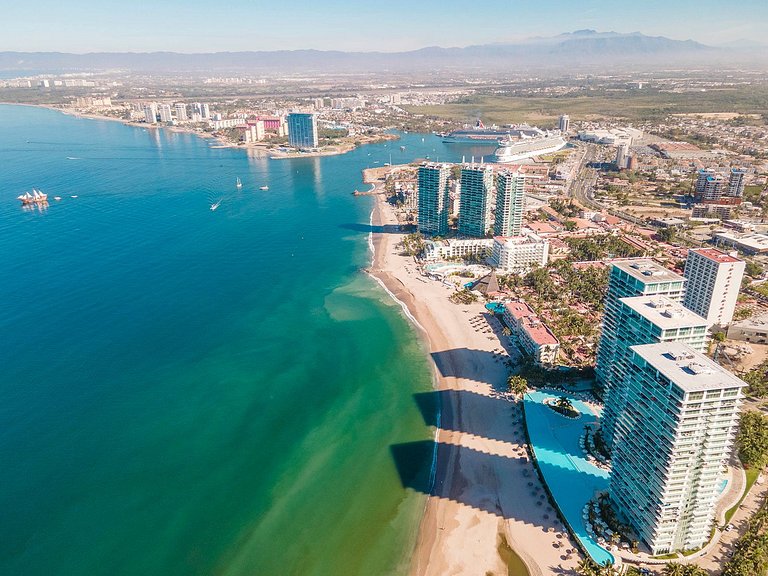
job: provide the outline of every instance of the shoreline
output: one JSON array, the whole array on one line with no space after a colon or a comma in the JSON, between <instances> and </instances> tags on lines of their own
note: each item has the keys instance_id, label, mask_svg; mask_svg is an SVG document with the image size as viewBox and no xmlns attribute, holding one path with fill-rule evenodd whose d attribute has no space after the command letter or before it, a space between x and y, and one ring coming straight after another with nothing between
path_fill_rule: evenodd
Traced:
<instances>
[{"instance_id":1,"label":"shoreline","mask_svg":"<svg viewBox=\"0 0 768 576\"><path fill-rule=\"evenodd\" d=\"M544 506L529 495L540 491L539 480L526 451L519 404L511 401L502 393L508 371L495 353L506 348L500 329L487 315L483 304L456 305L447 300L451 290L439 283L420 277L412 258L401 256L394 250L403 233L371 231L369 238L372 260L368 273L402 309L415 328L431 362L435 394L439 396L439 421L434 438L433 484L427 496L410 563L409 576L440 576L451 573L498 573L543 576L555 569L573 569L578 561L578 554L566 562L555 544L570 541L560 533L563 528L552 511L542 516ZM379 188L371 195L375 197L370 219L372 226L397 225L396 216ZM508 549L513 551L514 559L510 560ZM516 351L507 349L513 359Z\"/></svg>"},{"instance_id":2,"label":"shoreline","mask_svg":"<svg viewBox=\"0 0 768 576\"><path fill-rule=\"evenodd\" d=\"M178 125L148 124L105 115L82 112L74 108L58 107L54 105L7 102L0 102L0 104L9 105L27 106L47 109L78 118L116 122L128 126L146 129L164 129L171 132L189 134L199 137L205 140L212 140L216 142L212 148L226 148L242 150L255 150L275 160L334 156L348 153L364 145L400 139L399 135L386 132L375 137L364 136L360 144L347 143L323 150L312 152L287 152L267 148L268 142L235 143L223 140L212 133L205 132Z\"/></svg>"}]
</instances>

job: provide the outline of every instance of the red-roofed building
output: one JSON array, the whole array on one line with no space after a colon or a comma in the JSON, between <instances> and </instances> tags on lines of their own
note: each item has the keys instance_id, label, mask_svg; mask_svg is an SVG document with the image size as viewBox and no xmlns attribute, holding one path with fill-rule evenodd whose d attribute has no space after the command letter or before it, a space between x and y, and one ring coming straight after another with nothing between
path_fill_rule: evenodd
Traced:
<instances>
[{"instance_id":1,"label":"red-roofed building","mask_svg":"<svg viewBox=\"0 0 768 576\"><path fill-rule=\"evenodd\" d=\"M540 366L551 367L556 364L559 351L559 341L545 324L541 321L533 310L523 301L506 303L503 317L512 334L510 338L515 338L523 350L534 358L535 363Z\"/></svg>"}]
</instances>

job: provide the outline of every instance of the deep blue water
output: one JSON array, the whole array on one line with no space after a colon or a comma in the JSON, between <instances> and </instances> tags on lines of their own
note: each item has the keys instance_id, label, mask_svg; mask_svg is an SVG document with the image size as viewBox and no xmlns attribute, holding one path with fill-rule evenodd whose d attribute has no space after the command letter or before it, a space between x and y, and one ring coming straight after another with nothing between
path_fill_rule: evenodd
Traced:
<instances>
[{"instance_id":1,"label":"deep blue water","mask_svg":"<svg viewBox=\"0 0 768 576\"><path fill-rule=\"evenodd\" d=\"M75 118L44 109L0 105L0 510L0 574L47 575L307 574L333 576L401 573L408 562L424 497L404 489L389 451L392 444L426 439L432 436L411 396L432 387L426 357L399 309L360 270L369 260L365 235L372 199L350 195L361 184L360 168L422 156L458 159L466 150L444 147L434 136L404 135L402 141L363 147L343 156L294 160L269 160L237 150L211 148L212 142L189 135ZM46 211L23 211L15 197L35 187L49 194L50 204ZM222 205L213 213L208 206L219 199Z\"/></svg>"}]
</instances>

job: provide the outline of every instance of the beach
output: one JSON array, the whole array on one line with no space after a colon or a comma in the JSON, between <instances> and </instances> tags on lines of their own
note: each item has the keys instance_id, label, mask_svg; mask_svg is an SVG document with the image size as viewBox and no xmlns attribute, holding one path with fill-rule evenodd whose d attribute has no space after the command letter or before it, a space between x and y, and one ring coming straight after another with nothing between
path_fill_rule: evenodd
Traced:
<instances>
[{"instance_id":1,"label":"beach","mask_svg":"<svg viewBox=\"0 0 768 576\"><path fill-rule=\"evenodd\" d=\"M509 353L516 360L517 351L509 346L498 322L479 302L468 305L452 304L448 298L453 289L419 274L413 258L398 254L397 244L402 238L394 211L386 202L383 194L378 194L371 218L372 225L383 229L372 234L373 259L371 273L407 309L433 361L435 385L441 408L440 425L436 431L437 455L433 486L429 493L410 569L411 576L434 576L450 574L501 574L541 576L576 567L579 557L577 551L566 561L565 550L575 548L545 497L543 488L527 453L520 405L504 393L508 369L504 363Z\"/></svg>"}]
</instances>

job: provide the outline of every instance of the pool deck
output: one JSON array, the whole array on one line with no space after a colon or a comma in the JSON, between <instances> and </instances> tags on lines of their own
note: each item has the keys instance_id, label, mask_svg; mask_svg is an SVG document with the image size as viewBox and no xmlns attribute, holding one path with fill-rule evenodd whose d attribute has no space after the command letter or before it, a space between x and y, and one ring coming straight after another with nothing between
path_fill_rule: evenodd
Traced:
<instances>
[{"instance_id":1,"label":"pool deck","mask_svg":"<svg viewBox=\"0 0 768 576\"><path fill-rule=\"evenodd\" d=\"M607 561L613 564L615 560L614 556L599 544L588 533L582 515L587 503L595 497L596 492L608 490L609 473L588 462L579 444L585 425L598 423L598 418L591 408L572 394L562 392L534 391L526 394L524 404L527 431L539 469L547 486L572 533L594 561L601 564ZM546 405L545 401L566 395L580 413L580 417L572 419L560 415Z\"/></svg>"}]
</instances>

